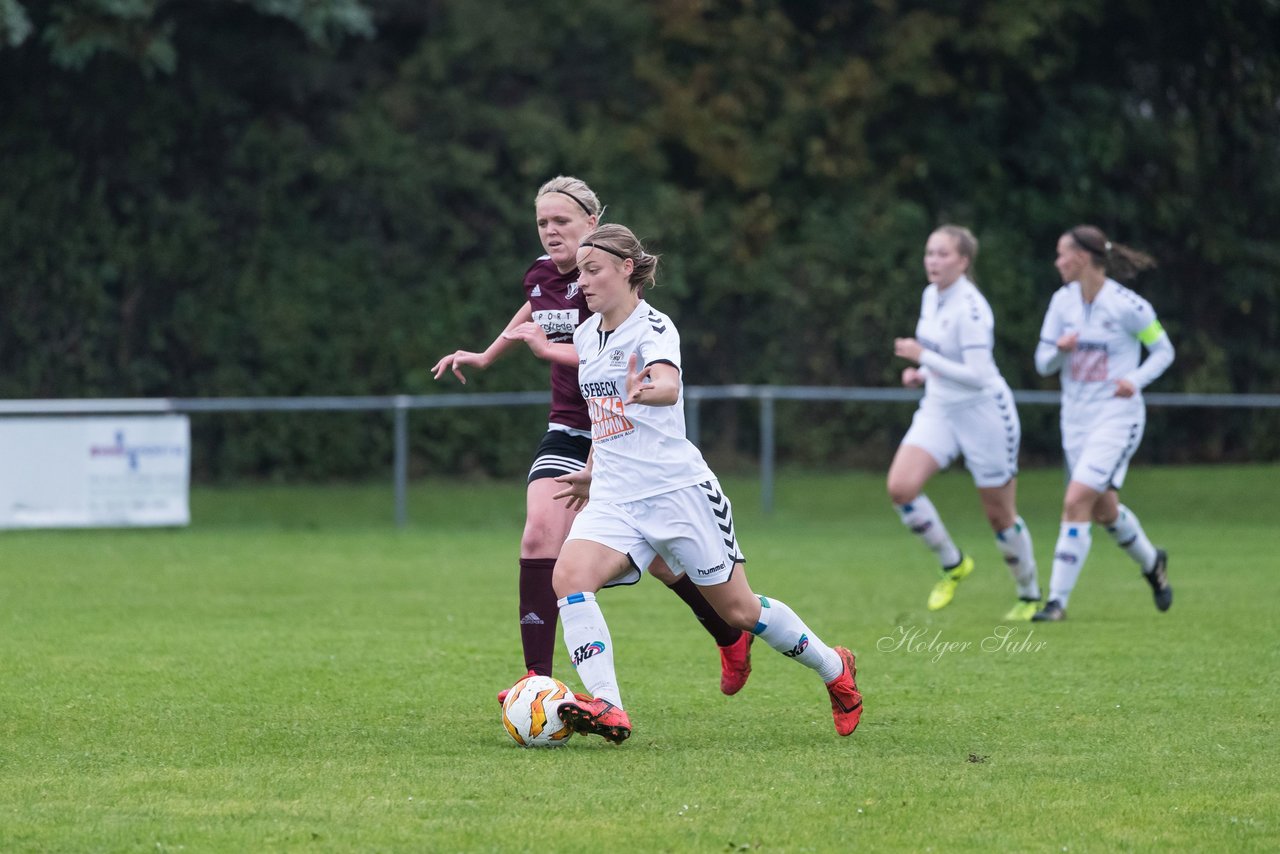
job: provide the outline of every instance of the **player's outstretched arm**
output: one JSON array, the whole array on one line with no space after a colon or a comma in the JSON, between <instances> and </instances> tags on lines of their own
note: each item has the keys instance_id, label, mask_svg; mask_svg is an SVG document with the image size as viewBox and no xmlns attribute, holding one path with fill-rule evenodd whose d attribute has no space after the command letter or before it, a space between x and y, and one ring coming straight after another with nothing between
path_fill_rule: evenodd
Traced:
<instances>
[{"instance_id":1,"label":"player's outstretched arm","mask_svg":"<svg viewBox=\"0 0 1280 854\"><path fill-rule=\"evenodd\" d=\"M451 371L461 383L466 384L467 380L461 369L465 366L483 370L492 364L502 353L516 343L505 336L508 331L532 319L532 307L526 302L516 313L496 339L482 352L459 350L442 358L431 368L435 379L440 379L446 371Z\"/></svg>"}]
</instances>

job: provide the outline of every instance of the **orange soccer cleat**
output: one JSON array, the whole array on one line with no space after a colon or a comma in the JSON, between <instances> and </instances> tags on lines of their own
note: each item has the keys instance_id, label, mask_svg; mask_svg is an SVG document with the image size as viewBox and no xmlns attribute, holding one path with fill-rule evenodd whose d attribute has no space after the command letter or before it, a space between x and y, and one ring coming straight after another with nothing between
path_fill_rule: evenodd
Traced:
<instances>
[{"instance_id":1,"label":"orange soccer cleat","mask_svg":"<svg viewBox=\"0 0 1280 854\"><path fill-rule=\"evenodd\" d=\"M719 647L722 667L720 688L724 695L735 695L746 683L751 671L750 651L754 636L751 632L743 631L738 640L727 646Z\"/></svg>"},{"instance_id":2,"label":"orange soccer cleat","mask_svg":"<svg viewBox=\"0 0 1280 854\"><path fill-rule=\"evenodd\" d=\"M620 744L631 735L631 724L625 710L605 700L595 698L582 694L575 694L575 700L560 705L557 710L561 718L575 732L583 734L596 734L615 744Z\"/></svg>"},{"instance_id":3,"label":"orange soccer cleat","mask_svg":"<svg viewBox=\"0 0 1280 854\"><path fill-rule=\"evenodd\" d=\"M844 664L844 670L841 675L827 685L831 701L832 710L836 731L841 736L846 736L852 733L858 725L862 711L862 697L855 683L856 671L855 655L845 647L834 647Z\"/></svg>"}]
</instances>

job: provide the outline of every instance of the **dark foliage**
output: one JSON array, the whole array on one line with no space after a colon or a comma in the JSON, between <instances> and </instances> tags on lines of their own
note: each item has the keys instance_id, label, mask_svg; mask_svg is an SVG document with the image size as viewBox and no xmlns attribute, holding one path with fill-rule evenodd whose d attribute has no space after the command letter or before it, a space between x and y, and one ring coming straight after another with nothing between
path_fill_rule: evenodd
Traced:
<instances>
[{"instance_id":1,"label":"dark foliage","mask_svg":"<svg viewBox=\"0 0 1280 854\"><path fill-rule=\"evenodd\" d=\"M519 275L539 250L531 214L534 189L553 174L577 174L598 189L610 220L627 223L665 255L663 279L650 298L681 322L690 384L886 385L897 381L891 338L911 331L923 282L920 260L926 233L944 220L969 224L983 241L976 275L998 314L998 361L1013 387L1053 387L1034 375L1030 356L1056 276L1050 262L1057 235L1084 221L1157 256L1161 267L1132 283L1157 306L1179 358L1154 391L1280 391L1280 79L1280 7L1273 3L1020 2L834 4L649 2L372 2L0 0L0 360L0 395L18 397L373 394L457 391L430 378L428 367L455 347L484 348L520 304ZM197 431L202 476L357 476L384 466L390 452L383 418L213 418ZM543 413L471 410L449 417L414 417L415 464L420 470L512 473L525 464ZM779 440L784 460L881 464L907 422L899 407L796 411ZM1277 458L1276 419L1182 411L1154 417L1146 453L1169 460ZM757 439L750 411L728 406L709 411L702 437L713 454L751 453ZM467 387L508 391L545 385L545 368L523 354L502 361ZM1057 432L1049 412L1024 414L1028 458L1056 458Z\"/></svg>"}]
</instances>

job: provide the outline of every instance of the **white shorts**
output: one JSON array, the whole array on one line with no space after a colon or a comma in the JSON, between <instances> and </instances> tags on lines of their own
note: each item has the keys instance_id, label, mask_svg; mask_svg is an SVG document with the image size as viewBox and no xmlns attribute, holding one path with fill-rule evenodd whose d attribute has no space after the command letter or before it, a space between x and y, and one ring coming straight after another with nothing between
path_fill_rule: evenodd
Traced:
<instances>
[{"instance_id":1,"label":"white shorts","mask_svg":"<svg viewBox=\"0 0 1280 854\"><path fill-rule=\"evenodd\" d=\"M1097 424L1091 427L1074 427L1062 425L1064 451L1070 479L1101 493L1111 488L1120 489L1123 485L1129 463L1140 443L1145 427L1145 418L1138 420L1122 420Z\"/></svg>"},{"instance_id":2,"label":"white shorts","mask_svg":"<svg viewBox=\"0 0 1280 854\"><path fill-rule=\"evenodd\" d=\"M567 538L592 541L629 556L634 567L607 585L634 583L652 560L655 551L662 556L675 574L687 574L695 584L714 585L727 581L735 564L745 560L737 544L730 501L714 480L631 502L611 503L593 500L577 515Z\"/></svg>"},{"instance_id":3,"label":"white shorts","mask_svg":"<svg viewBox=\"0 0 1280 854\"><path fill-rule=\"evenodd\" d=\"M976 485L981 488L1001 487L1017 476L1021 430L1020 421L1010 391L1001 389L980 402L952 410L935 407L919 407L913 417L911 425L900 444L921 447L933 457L941 469L945 469L962 455Z\"/></svg>"}]
</instances>

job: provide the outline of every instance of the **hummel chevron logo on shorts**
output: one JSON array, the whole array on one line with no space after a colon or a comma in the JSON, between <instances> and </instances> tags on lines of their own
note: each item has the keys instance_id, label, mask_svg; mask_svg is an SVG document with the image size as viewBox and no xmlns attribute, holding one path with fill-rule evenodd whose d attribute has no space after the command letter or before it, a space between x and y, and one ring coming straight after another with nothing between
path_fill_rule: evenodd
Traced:
<instances>
[{"instance_id":1,"label":"hummel chevron logo on shorts","mask_svg":"<svg viewBox=\"0 0 1280 854\"><path fill-rule=\"evenodd\" d=\"M720 521L718 525L724 536L723 541L729 553L735 556L735 561L738 553L736 538L733 531L733 523L730 504L727 499L720 490L714 487L711 481L706 481L699 484L706 494L712 505L713 513Z\"/></svg>"}]
</instances>

